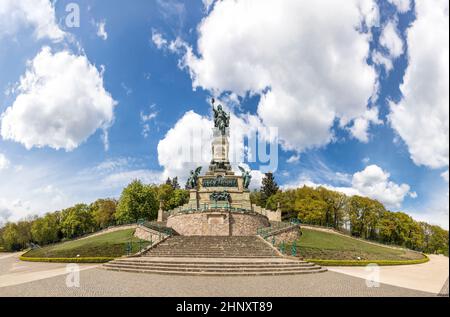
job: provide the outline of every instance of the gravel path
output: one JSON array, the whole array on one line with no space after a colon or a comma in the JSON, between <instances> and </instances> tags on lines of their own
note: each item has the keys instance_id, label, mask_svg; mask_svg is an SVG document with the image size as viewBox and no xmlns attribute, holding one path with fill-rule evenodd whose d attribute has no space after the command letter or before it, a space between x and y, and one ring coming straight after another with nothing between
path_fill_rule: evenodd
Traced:
<instances>
[{"instance_id":1,"label":"gravel path","mask_svg":"<svg viewBox=\"0 0 450 317\"><path fill-rule=\"evenodd\" d=\"M333 272L314 274L287 276L236 277L205 277L171 276L107 271L100 268L95 268L81 271L80 276L80 288L67 288L66 283L66 276L62 275L18 285L0 288L0 296L170 296L174 297L189 296L225 296L238 297L249 296L253 297L268 296L394 296L433 296L433 294L382 284L377 288L366 287L365 280Z\"/></svg>"}]
</instances>

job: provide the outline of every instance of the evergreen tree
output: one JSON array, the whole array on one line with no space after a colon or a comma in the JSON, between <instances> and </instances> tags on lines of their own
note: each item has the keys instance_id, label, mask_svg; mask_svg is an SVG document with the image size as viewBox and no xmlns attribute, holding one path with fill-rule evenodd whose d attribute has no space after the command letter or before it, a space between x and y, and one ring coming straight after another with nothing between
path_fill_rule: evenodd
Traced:
<instances>
[{"instance_id":1,"label":"evergreen tree","mask_svg":"<svg viewBox=\"0 0 450 317\"><path fill-rule=\"evenodd\" d=\"M269 172L264 174L266 175L265 176L262 181L261 193L261 197L262 205L264 208L267 202L267 201L270 197L278 192L279 188L274 178L273 173Z\"/></svg>"}]
</instances>

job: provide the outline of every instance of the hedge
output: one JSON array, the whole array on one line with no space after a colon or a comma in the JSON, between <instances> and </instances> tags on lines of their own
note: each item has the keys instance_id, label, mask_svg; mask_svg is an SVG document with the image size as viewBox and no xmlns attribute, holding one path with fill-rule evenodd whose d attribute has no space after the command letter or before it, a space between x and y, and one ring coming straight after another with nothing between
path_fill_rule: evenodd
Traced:
<instances>
[{"instance_id":1,"label":"hedge","mask_svg":"<svg viewBox=\"0 0 450 317\"><path fill-rule=\"evenodd\" d=\"M50 258L30 257L22 256L21 255L20 260L24 261L37 262L45 262L66 263L104 263L116 259L113 257L89 257L67 258Z\"/></svg>"},{"instance_id":2,"label":"hedge","mask_svg":"<svg viewBox=\"0 0 450 317\"><path fill-rule=\"evenodd\" d=\"M399 265L408 265L424 263L429 261L429 258L424 254L422 259L410 260L333 260L311 259L305 259L305 261L314 263L319 265L326 266L365 266L369 264L376 264L380 266Z\"/></svg>"}]
</instances>

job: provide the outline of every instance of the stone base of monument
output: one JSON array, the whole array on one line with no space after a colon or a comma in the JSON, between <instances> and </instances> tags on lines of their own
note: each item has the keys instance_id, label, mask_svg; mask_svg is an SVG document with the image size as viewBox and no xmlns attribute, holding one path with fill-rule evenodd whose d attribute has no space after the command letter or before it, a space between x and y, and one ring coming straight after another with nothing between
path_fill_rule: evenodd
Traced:
<instances>
[{"instance_id":1,"label":"stone base of monument","mask_svg":"<svg viewBox=\"0 0 450 317\"><path fill-rule=\"evenodd\" d=\"M280 256L276 250L269 245L264 240L257 236L247 237L230 236L226 237L218 236L174 236L162 242L139 257L121 258L105 264L103 267L109 270L144 273L174 275L231 276L272 275L302 274L321 273L327 270L319 266L297 259L292 259Z\"/></svg>"},{"instance_id":2,"label":"stone base of monument","mask_svg":"<svg viewBox=\"0 0 450 317\"><path fill-rule=\"evenodd\" d=\"M200 211L195 211L191 213L183 213L172 215L167 218L167 227L171 228L181 235L188 236L253 236L257 234L257 230L262 227L270 227L269 219L266 216L252 212L233 212L221 209L216 210Z\"/></svg>"}]
</instances>

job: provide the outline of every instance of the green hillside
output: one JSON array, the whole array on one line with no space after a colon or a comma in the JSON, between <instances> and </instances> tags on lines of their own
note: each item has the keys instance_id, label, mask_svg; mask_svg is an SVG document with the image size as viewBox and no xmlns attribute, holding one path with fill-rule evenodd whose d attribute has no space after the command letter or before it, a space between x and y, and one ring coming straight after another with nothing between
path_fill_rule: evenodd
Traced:
<instances>
[{"instance_id":1,"label":"green hillside","mask_svg":"<svg viewBox=\"0 0 450 317\"><path fill-rule=\"evenodd\" d=\"M298 248L298 252L300 256L306 259L341 260L359 260L358 257L362 260L391 260L395 261L410 260L418 260L424 258L422 254L404 249L394 249L373 244L341 235L321 231L302 228L302 235L297 244Z\"/></svg>"},{"instance_id":2,"label":"green hillside","mask_svg":"<svg viewBox=\"0 0 450 317\"><path fill-rule=\"evenodd\" d=\"M74 258L78 256L83 258L88 257L119 257L125 254L126 250L125 246L128 241L133 241L132 245L133 247L132 252L135 253L139 251L139 240L133 236L134 232L134 229L126 229L78 240L69 241L32 250L23 255L25 257L30 258L34 257L39 258ZM142 243L142 247L148 246L148 242L144 241Z\"/></svg>"}]
</instances>

